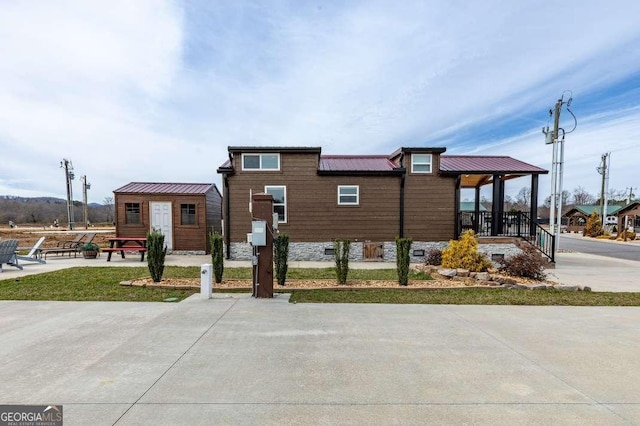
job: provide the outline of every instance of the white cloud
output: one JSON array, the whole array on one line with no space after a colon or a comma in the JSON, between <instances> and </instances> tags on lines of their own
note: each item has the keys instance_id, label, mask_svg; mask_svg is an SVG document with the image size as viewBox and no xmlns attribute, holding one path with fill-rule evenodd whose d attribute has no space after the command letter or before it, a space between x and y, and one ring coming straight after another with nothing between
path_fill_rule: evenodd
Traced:
<instances>
[{"instance_id":1,"label":"white cloud","mask_svg":"<svg viewBox=\"0 0 640 426\"><path fill-rule=\"evenodd\" d=\"M640 15L640 2L613 0L604 7L596 3L497 1L467 4L464 8L449 2L351 2L336 4L237 2L221 3L142 0L111 2L5 2L0 5L0 51L12 60L0 62L0 194L64 195L64 178L57 165L64 156L73 159L77 175L88 174L97 201L128 181L220 181L214 170L226 159L227 145L320 145L327 154L389 153L399 146L446 143L450 153L483 152L489 154L512 152L515 157L548 168L550 155L538 130L546 121L545 111L565 89L573 89L577 114L582 100L603 90L603 116L585 117L594 111L584 111L577 131L568 138L566 187L580 181L593 187L596 177L589 176L606 147L637 136L637 99L623 96L624 105L606 103L606 88L636 73L640 62L640 31L635 18ZM625 168L637 153L632 145L626 151L612 154L613 167ZM518 119L530 125L530 131L511 131L504 125ZM611 173L611 185L623 187L631 175ZM481 138L474 136L476 127L487 133Z\"/></svg>"}]
</instances>

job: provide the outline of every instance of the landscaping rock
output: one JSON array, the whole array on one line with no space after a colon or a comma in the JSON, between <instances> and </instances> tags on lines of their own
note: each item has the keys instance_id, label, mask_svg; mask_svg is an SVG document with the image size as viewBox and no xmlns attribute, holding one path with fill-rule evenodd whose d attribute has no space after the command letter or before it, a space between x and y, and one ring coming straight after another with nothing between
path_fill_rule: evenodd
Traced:
<instances>
[{"instance_id":1,"label":"landscaping rock","mask_svg":"<svg viewBox=\"0 0 640 426\"><path fill-rule=\"evenodd\" d=\"M536 285L529 287L533 290L547 290L548 287L545 285Z\"/></svg>"},{"instance_id":2,"label":"landscaping rock","mask_svg":"<svg viewBox=\"0 0 640 426\"><path fill-rule=\"evenodd\" d=\"M587 286L584 286L582 290L587 292L591 292L592 291L591 287Z\"/></svg>"},{"instance_id":3,"label":"landscaping rock","mask_svg":"<svg viewBox=\"0 0 640 426\"><path fill-rule=\"evenodd\" d=\"M456 269L456 276L463 277L468 277L470 273L470 271L466 269L465 269L460 268Z\"/></svg>"},{"instance_id":4,"label":"landscaping rock","mask_svg":"<svg viewBox=\"0 0 640 426\"><path fill-rule=\"evenodd\" d=\"M467 280L467 278L462 276L456 276L452 277L452 280L462 282L466 282Z\"/></svg>"},{"instance_id":5,"label":"landscaping rock","mask_svg":"<svg viewBox=\"0 0 640 426\"><path fill-rule=\"evenodd\" d=\"M478 280L486 281L490 280L490 274L487 272L479 272L475 274L475 278Z\"/></svg>"},{"instance_id":6,"label":"landscaping rock","mask_svg":"<svg viewBox=\"0 0 640 426\"><path fill-rule=\"evenodd\" d=\"M563 285L562 285L554 287L558 290L571 291L579 291L579 286L573 286Z\"/></svg>"},{"instance_id":7,"label":"landscaping rock","mask_svg":"<svg viewBox=\"0 0 640 426\"><path fill-rule=\"evenodd\" d=\"M493 279L501 284L509 284L514 285L512 284L517 284L517 281L514 279L506 277L495 277L497 278Z\"/></svg>"},{"instance_id":8,"label":"landscaping rock","mask_svg":"<svg viewBox=\"0 0 640 426\"><path fill-rule=\"evenodd\" d=\"M437 271L439 275L440 275L447 278L451 278L456 276L456 270L454 269L440 269Z\"/></svg>"},{"instance_id":9,"label":"landscaping rock","mask_svg":"<svg viewBox=\"0 0 640 426\"><path fill-rule=\"evenodd\" d=\"M469 275L469 277L474 278L477 274L477 272L470 272Z\"/></svg>"}]
</instances>

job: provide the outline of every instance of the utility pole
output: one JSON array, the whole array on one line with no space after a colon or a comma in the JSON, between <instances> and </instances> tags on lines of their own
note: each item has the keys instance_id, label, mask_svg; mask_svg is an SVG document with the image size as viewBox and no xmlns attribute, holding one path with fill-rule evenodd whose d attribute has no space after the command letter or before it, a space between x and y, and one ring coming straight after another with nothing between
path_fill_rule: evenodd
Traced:
<instances>
[{"instance_id":1,"label":"utility pole","mask_svg":"<svg viewBox=\"0 0 640 426\"><path fill-rule=\"evenodd\" d=\"M91 184L86 182L86 175L83 175L81 178L83 186L83 205L84 219L84 223L85 229L88 229L88 223L89 225L88 216L88 209L87 194L87 190L91 188Z\"/></svg>"},{"instance_id":2,"label":"utility pole","mask_svg":"<svg viewBox=\"0 0 640 426\"><path fill-rule=\"evenodd\" d=\"M609 166L607 164L607 160L611 153L606 153L601 156L601 164L597 169L598 173L602 175L600 204L601 220L603 226L605 223L605 219L607 215L607 195L606 193L608 189Z\"/></svg>"},{"instance_id":3,"label":"utility pole","mask_svg":"<svg viewBox=\"0 0 640 426\"><path fill-rule=\"evenodd\" d=\"M73 196L72 193L72 181L75 176L73 170L73 166L71 160L63 159L60 164L61 164L60 168L64 168L65 172L66 185L67 193L67 203L68 225L68 230L73 230L74 228Z\"/></svg>"}]
</instances>

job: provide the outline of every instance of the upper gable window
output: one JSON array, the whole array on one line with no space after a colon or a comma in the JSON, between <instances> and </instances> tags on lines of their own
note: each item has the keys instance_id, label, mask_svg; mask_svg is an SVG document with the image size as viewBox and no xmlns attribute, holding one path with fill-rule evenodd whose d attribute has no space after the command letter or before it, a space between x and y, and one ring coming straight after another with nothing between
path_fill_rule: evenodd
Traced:
<instances>
[{"instance_id":1,"label":"upper gable window","mask_svg":"<svg viewBox=\"0 0 640 426\"><path fill-rule=\"evenodd\" d=\"M432 173L432 154L412 154L411 159L412 157L412 173Z\"/></svg>"},{"instance_id":2,"label":"upper gable window","mask_svg":"<svg viewBox=\"0 0 640 426\"><path fill-rule=\"evenodd\" d=\"M276 171L280 170L280 155L277 153L269 153L255 154L242 154L242 170L272 170Z\"/></svg>"}]
</instances>

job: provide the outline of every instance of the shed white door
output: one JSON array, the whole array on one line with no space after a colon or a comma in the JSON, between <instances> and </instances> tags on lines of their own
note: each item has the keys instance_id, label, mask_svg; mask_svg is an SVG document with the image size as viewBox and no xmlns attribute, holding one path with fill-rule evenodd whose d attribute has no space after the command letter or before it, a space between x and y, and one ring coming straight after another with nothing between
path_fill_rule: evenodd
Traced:
<instances>
[{"instance_id":1,"label":"shed white door","mask_svg":"<svg viewBox=\"0 0 640 426\"><path fill-rule=\"evenodd\" d=\"M168 251L172 250L172 211L171 202L150 202L150 209L151 217L150 224L152 229L157 229L161 231L165 237L165 244L167 247Z\"/></svg>"}]
</instances>

